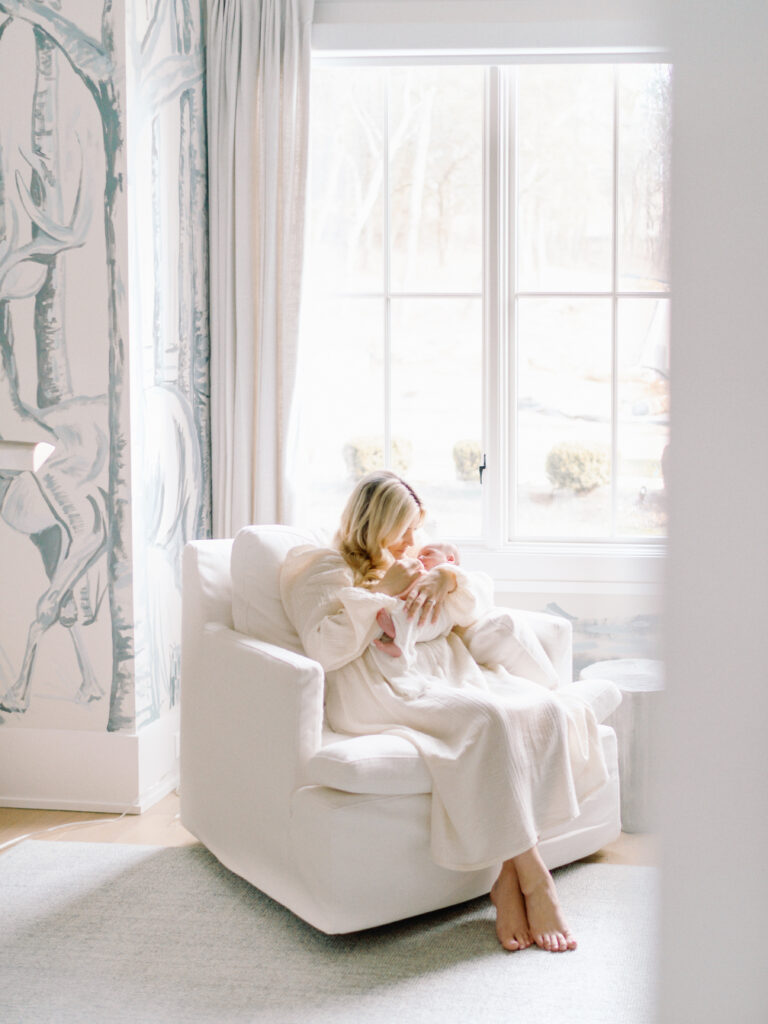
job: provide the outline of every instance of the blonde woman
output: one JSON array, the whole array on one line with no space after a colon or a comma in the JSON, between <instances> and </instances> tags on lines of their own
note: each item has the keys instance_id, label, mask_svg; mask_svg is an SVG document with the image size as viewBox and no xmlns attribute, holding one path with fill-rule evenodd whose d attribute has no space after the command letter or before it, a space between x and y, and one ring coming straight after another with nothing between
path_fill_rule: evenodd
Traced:
<instances>
[{"instance_id":1,"label":"blonde woman","mask_svg":"<svg viewBox=\"0 0 768 1024\"><path fill-rule=\"evenodd\" d=\"M422 565L409 556L425 510L413 489L395 474L383 471L370 474L355 487L344 510L334 549L298 548L289 554L281 578L282 598L308 655L321 663L326 671L326 710L331 727L346 733L392 732L408 738L422 754L432 778L431 852L435 863L452 870L475 870L503 862L491 892L499 941L506 950L521 950L533 944L552 952L574 949L577 945L562 915L554 883L537 850L540 833L578 817L580 802L605 782L607 775L593 712L579 700L570 701L530 681L478 665L454 632L417 645L416 665L425 683L416 697L399 694L377 666L370 643L380 634L377 614L403 607L423 621L436 618L444 608L458 625L471 625L488 598L479 582L456 564L442 563L424 574Z\"/></svg>"}]
</instances>

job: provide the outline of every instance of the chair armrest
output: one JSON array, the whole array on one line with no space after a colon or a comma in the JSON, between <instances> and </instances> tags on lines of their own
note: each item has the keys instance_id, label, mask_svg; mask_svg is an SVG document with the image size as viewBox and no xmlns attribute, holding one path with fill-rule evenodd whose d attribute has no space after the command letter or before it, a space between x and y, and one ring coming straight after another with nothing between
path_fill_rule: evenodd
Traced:
<instances>
[{"instance_id":1,"label":"chair armrest","mask_svg":"<svg viewBox=\"0 0 768 1024\"><path fill-rule=\"evenodd\" d=\"M548 613L496 606L486 613L473 625L464 630L458 630L473 657L481 664L493 667L500 665L512 673L532 680L552 689L572 682L572 625L568 619Z\"/></svg>"},{"instance_id":2,"label":"chair armrest","mask_svg":"<svg viewBox=\"0 0 768 1024\"><path fill-rule=\"evenodd\" d=\"M524 615L531 626L553 666L558 677L559 685L567 685L573 681L573 628L571 620L564 617L546 612L530 611L515 612Z\"/></svg>"},{"instance_id":3,"label":"chair armrest","mask_svg":"<svg viewBox=\"0 0 768 1024\"><path fill-rule=\"evenodd\" d=\"M217 623L207 624L193 650L182 652L181 746L181 792L182 820L193 832L213 830L258 829L262 849L274 840L274 856L282 856L292 793L299 785L306 761L320 748L322 727L324 676L321 666L309 658L244 635Z\"/></svg>"}]
</instances>

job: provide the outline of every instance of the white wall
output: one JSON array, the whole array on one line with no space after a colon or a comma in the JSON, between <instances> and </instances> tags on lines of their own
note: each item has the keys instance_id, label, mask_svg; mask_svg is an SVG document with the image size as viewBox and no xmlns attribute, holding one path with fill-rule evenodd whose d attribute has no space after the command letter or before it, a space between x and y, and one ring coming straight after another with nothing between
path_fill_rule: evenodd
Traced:
<instances>
[{"instance_id":1,"label":"white wall","mask_svg":"<svg viewBox=\"0 0 768 1024\"><path fill-rule=\"evenodd\" d=\"M661 1019L670 1024L730 1021L746 1024L768 1021L768 977L764 931L768 914L768 736L768 301L768 7L763 0L749 0L733 5L716 0L679 0L669 8L675 75L672 370L671 519L667 598L668 680L664 759L659 779L664 837L663 933L661 964Z\"/></svg>"},{"instance_id":2,"label":"white wall","mask_svg":"<svg viewBox=\"0 0 768 1024\"><path fill-rule=\"evenodd\" d=\"M452 49L488 50L542 48L648 47L661 45L661 34L653 3L643 0L614 0L609 5L603 0L315 0L312 39L313 50L356 48L363 50Z\"/></svg>"}]
</instances>

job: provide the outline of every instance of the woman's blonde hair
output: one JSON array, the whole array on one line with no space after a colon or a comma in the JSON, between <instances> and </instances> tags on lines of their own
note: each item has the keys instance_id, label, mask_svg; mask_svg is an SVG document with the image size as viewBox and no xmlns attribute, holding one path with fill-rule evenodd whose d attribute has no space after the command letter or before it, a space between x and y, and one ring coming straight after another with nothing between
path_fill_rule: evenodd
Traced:
<instances>
[{"instance_id":1,"label":"woman's blonde hair","mask_svg":"<svg viewBox=\"0 0 768 1024\"><path fill-rule=\"evenodd\" d=\"M418 527L423 521L426 512L414 490L397 475L388 470L370 472L358 482L347 502L336 537L338 549L355 574L355 584L372 582L381 577L393 559L386 549L389 544L395 542L415 519Z\"/></svg>"}]
</instances>

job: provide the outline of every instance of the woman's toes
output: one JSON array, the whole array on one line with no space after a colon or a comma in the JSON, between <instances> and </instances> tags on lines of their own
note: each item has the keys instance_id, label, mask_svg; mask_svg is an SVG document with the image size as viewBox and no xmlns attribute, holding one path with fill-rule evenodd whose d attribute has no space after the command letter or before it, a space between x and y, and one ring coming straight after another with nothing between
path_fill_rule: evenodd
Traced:
<instances>
[{"instance_id":1,"label":"woman's toes","mask_svg":"<svg viewBox=\"0 0 768 1024\"><path fill-rule=\"evenodd\" d=\"M500 940L503 947L510 951L517 951L525 949L531 945L532 941L525 933L520 933Z\"/></svg>"},{"instance_id":2,"label":"woman's toes","mask_svg":"<svg viewBox=\"0 0 768 1024\"><path fill-rule=\"evenodd\" d=\"M570 934L554 933L544 933L533 937L537 946L548 952L563 952L577 948L577 942Z\"/></svg>"}]
</instances>

